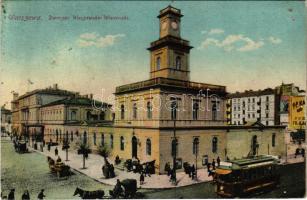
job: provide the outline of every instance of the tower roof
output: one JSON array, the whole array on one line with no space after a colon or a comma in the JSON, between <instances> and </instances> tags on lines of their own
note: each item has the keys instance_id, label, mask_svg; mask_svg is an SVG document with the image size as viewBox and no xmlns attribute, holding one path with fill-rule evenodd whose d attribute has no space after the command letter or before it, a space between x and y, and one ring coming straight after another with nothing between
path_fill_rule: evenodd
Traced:
<instances>
[{"instance_id":1,"label":"tower roof","mask_svg":"<svg viewBox=\"0 0 307 200\"><path fill-rule=\"evenodd\" d=\"M156 17L160 18L168 14L172 14L178 16L178 17L182 17L183 15L181 14L181 10L171 6L170 4L169 6L168 6L165 8L161 10L160 9L160 14Z\"/></svg>"}]
</instances>

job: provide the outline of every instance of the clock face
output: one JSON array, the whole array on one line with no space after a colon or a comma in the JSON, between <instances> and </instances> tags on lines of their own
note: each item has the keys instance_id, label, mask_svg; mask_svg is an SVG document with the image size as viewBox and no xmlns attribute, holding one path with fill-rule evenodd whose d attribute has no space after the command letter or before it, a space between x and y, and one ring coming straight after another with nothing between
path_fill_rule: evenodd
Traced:
<instances>
[{"instance_id":1,"label":"clock face","mask_svg":"<svg viewBox=\"0 0 307 200\"><path fill-rule=\"evenodd\" d=\"M175 21L174 20L171 24L171 27L175 30L179 29L178 28L178 23Z\"/></svg>"},{"instance_id":2,"label":"clock face","mask_svg":"<svg viewBox=\"0 0 307 200\"><path fill-rule=\"evenodd\" d=\"M167 27L167 22L163 22L161 26L162 30L165 30Z\"/></svg>"}]
</instances>

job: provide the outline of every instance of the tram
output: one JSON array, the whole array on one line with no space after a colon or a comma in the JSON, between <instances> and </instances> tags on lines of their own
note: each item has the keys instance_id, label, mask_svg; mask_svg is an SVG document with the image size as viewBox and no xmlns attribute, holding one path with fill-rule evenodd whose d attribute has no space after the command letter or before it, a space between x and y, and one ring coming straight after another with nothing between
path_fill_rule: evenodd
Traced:
<instances>
[{"instance_id":1,"label":"tram","mask_svg":"<svg viewBox=\"0 0 307 200\"><path fill-rule=\"evenodd\" d=\"M252 193L264 192L265 191L270 190L278 185L280 177L278 170L278 165L279 161L277 157L272 156L268 155L264 155L260 156L256 156L251 158L239 159L226 162L221 162L215 171L216 189L217 194L223 197L240 197L245 196Z\"/></svg>"}]
</instances>

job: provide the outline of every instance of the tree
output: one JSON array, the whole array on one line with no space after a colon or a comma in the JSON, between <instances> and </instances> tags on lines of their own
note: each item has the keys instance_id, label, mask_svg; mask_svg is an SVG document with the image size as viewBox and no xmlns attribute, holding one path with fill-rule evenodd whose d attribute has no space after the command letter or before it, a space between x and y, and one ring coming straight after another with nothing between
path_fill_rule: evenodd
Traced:
<instances>
[{"instance_id":1,"label":"tree","mask_svg":"<svg viewBox=\"0 0 307 200\"><path fill-rule=\"evenodd\" d=\"M85 169L85 160L88 156L88 155L90 152L90 148L88 144L82 142L78 142L77 144L78 148L78 154L82 154L83 156L83 169Z\"/></svg>"},{"instance_id":2,"label":"tree","mask_svg":"<svg viewBox=\"0 0 307 200\"><path fill-rule=\"evenodd\" d=\"M102 156L102 157L106 159L108 156L109 158L109 156L111 152L109 148L108 148L104 145L100 145L98 149L98 154Z\"/></svg>"}]
</instances>

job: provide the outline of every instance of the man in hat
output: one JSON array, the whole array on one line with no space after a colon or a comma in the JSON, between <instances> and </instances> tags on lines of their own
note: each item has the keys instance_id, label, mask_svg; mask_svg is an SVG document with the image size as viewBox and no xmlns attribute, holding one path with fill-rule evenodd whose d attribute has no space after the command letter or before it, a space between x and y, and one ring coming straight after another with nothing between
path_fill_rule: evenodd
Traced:
<instances>
[{"instance_id":1,"label":"man in hat","mask_svg":"<svg viewBox=\"0 0 307 200\"><path fill-rule=\"evenodd\" d=\"M23 193L22 198L22 200L30 200L30 198L29 191L27 190Z\"/></svg>"},{"instance_id":2,"label":"man in hat","mask_svg":"<svg viewBox=\"0 0 307 200\"><path fill-rule=\"evenodd\" d=\"M15 190L16 189L11 189L9 194L8 195L8 200L15 200L14 194Z\"/></svg>"},{"instance_id":3,"label":"man in hat","mask_svg":"<svg viewBox=\"0 0 307 200\"><path fill-rule=\"evenodd\" d=\"M45 196L44 193L44 189L42 189L40 193L39 193L37 198L39 199L37 200L43 200Z\"/></svg>"}]
</instances>

